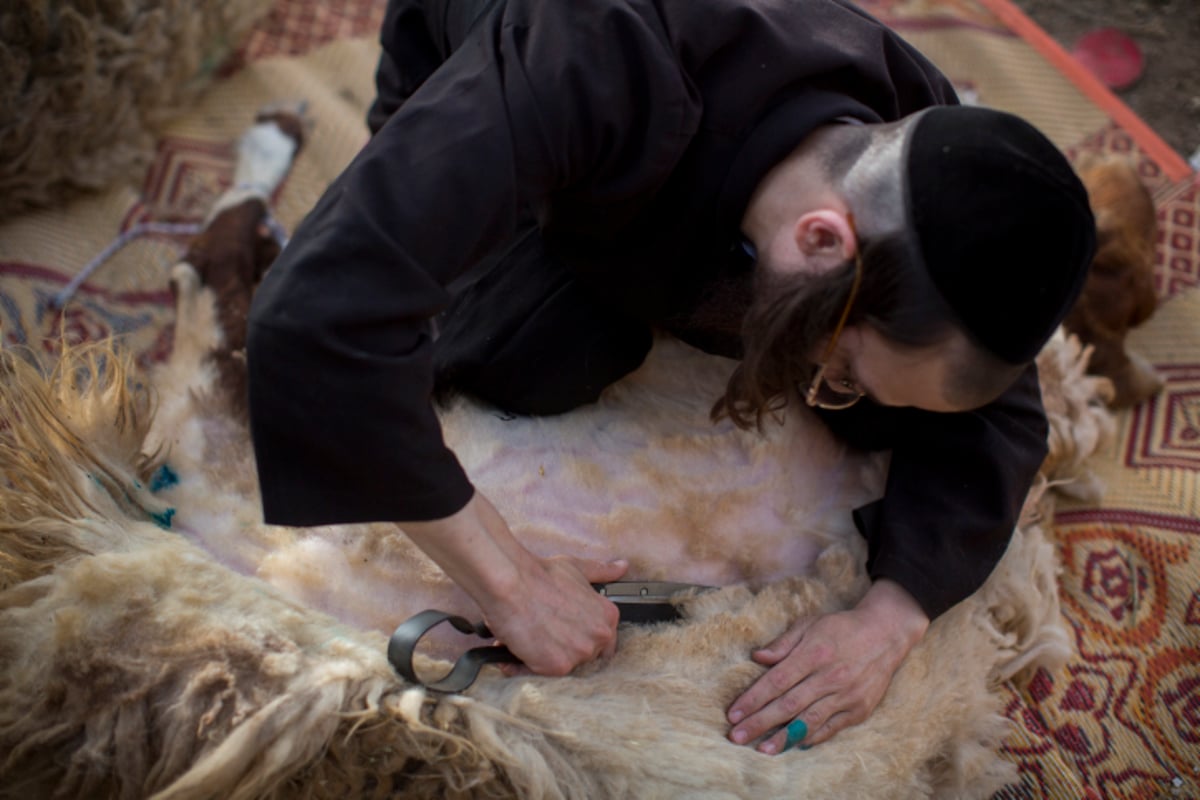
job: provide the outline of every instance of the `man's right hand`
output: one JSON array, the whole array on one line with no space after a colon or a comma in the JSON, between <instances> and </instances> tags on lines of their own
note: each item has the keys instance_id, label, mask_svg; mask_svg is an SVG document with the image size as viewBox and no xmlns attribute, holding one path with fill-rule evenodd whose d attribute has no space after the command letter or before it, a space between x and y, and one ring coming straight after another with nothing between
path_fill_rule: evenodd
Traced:
<instances>
[{"instance_id":1,"label":"man's right hand","mask_svg":"<svg viewBox=\"0 0 1200 800\"><path fill-rule=\"evenodd\" d=\"M502 517L478 491L460 512L437 521L400 524L405 533L478 603L491 630L533 673L564 676L580 664L615 653L618 611L615 605L592 588L592 584L618 580L629 567L624 561L607 562L560 556L542 559L526 550L514 537Z\"/></svg>"}]
</instances>

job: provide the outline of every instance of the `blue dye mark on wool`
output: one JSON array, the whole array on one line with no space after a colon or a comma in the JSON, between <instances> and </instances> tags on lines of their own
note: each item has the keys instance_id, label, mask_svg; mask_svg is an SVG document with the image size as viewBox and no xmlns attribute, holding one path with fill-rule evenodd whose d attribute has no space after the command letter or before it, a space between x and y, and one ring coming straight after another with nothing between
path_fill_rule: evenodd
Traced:
<instances>
[{"instance_id":1,"label":"blue dye mark on wool","mask_svg":"<svg viewBox=\"0 0 1200 800\"><path fill-rule=\"evenodd\" d=\"M156 493L164 489L169 488L179 483L179 476L167 465L163 463L154 474L151 479L149 488L152 493Z\"/></svg>"},{"instance_id":2,"label":"blue dye mark on wool","mask_svg":"<svg viewBox=\"0 0 1200 800\"><path fill-rule=\"evenodd\" d=\"M175 484L179 481L178 476L165 465L156 472L152 479L151 486L152 492ZM165 530L170 530L172 526L172 521L177 509L170 507L161 512L154 512L142 507L145 512L156 525ZM101 480L95 475L87 472L87 477L103 490L108 491ZM125 492L125 499L130 502L135 503L137 502ZM141 485L135 481L136 486L140 489Z\"/></svg>"},{"instance_id":3,"label":"blue dye mark on wool","mask_svg":"<svg viewBox=\"0 0 1200 800\"><path fill-rule=\"evenodd\" d=\"M161 528L165 530L170 530L172 525L172 519L176 512L175 508L169 507L161 512L147 512L152 520Z\"/></svg>"}]
</instances>

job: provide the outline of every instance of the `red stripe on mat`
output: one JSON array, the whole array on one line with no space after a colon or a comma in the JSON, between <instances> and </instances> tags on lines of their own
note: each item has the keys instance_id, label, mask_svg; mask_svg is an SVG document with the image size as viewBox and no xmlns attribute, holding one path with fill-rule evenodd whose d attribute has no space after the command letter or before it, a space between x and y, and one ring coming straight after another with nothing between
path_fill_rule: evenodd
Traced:
<instances>
[{"instance_id":1,"label":"red stripe on mat","mask_svg":"<svg viewBox=\"0 0 1200 800\"><path fill-rule=\"evenodd\" d=\"M1172 182L1182 181L1192 175L1193 171L1184 159L1159 136L1095 76L1079 63L1057 42L1009 0L977 0L1026 41L1079 88L1086 96L1100 107L1114 122L1127 131L1142 149L1163 171Z\"/></svg>"},{"instance_id":2,"label":"red stripe on mat","mask_svg":"<svg viewBox=\"0 0 1200 800\"><path fill-rule=\"evenodd\" d=\"M137 304L145 303L163 305L173 305L174 297L170 289L144 290L114 290L93 286L86 283L78 287L78 292L124 303ZM55 268L19 262L10 262L0 261L0 275L12 275L22 278L28 278L67 285L72 275Z\"/></svg>"},{"instance_id":3,"label":"red stripe on mat","mask_svg":"<svg viewBox=\"0 0 1200 800\"><path fill-rule=\"evenodd\" d=\"M1189 517L1147 512L1131 509L1089 509L1085 510L1061 511L1055 513L1054 520L1055 525L1090 524L1103 524L1143 526L1189 534L1200 534L1200 520Z\"/></svg>"}]
</instances>

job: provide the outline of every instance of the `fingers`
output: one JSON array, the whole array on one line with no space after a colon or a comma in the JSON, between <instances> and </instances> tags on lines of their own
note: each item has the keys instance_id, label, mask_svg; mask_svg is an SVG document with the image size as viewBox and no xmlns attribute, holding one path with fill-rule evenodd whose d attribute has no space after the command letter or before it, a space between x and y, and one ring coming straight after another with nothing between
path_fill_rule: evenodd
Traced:
<instances>
[{"instance_id":1,"label":"fingers","mask_svg":"<svg viewBox=\"0 0 1200 800\"><path fill-rule=\"evenodd\" d=\"M826 740L843 728L865 720L881 699L895 669L908 650L898 650L869 627L864 627L859 614L841 612L796 625L765 648L754 653L754 660L771 667L730 705L727 716L732 726L728 737L737 744L755 744L764 753L781 753L788 744L790 724L793 744L799 741L808 747Z\"/></svg>"},{"instance_id":2,"label":"fingers","mask_svg":"<svg viewBox=\"0 0 1200 800\"><path fill-rule=\"evenodd\" d=\"M751 657L758 663L773 666L781 661L791 653L801 641L812 620L805 620L794 625L782 635L765 647L755 651Z\"/></svg>"},{"instance_id":3,"label":"fingers","mask_svg":"<svg viewBox=\"0 0 1200 800\"><path fill-rule=\"evenodd\" d=\"M756 749L766 754L777 754L792 746L810 747L824 742L843 729L864 721L872 709L855 687L839 687L828 684L823 685L815 678L811 678L781 695L731 729L730 740L740 744L750 743L765 736Z\"/></svg>"},{"instance_id":4,"label":"fingers","mask_svg":"<svg viewBox=\"0 0 1200 800\"><path fill-rule=\"evenodd\" d=\"M605 561L586 559L572 559L573 564L583 575L589 583L606 583L618 580L626 573L629 567L628 561L621 559L610 561Z\"/></svg>"},{"instance_id":5,"label":"fingers","mask_svg":"<svg viewBox=\"0 0 1200 800\"><path fill-rule=\"evenodd\" d=\"M808 627L806 623L799 623L766 647L753 653L754 661L773 666L730 706L727 716L732 724L737 725L741 720L752 716L774 701L789 696L792 702L803 698L792 691L829 660L829 648L821 643L806 643L805 647L799 646ZM748 741L764 733L768 726L764 725L744 738ZM793 714L774 723L779 724L794 717ZM788 711L795 712L802 711L805 706L799 706ZM818 697L808 697L808 702L814 702ZM807 691L812 691L813 684L809 683Z\"/></svg>"},{"instance_id":6,"label":"fingers","mask_svg":"<svg viewBox=\"0 0 1200 800\"><path fill-rule=\"evenodd\" d=\"M550 676L566 675L579 665L599 658L612 656L616 652L619 611L613 602L594 591L591 582L623 574L628 565L623 562L609 563L564 557L553 557L539 561L535 578L526 582L527 596L510 618L499 620L492 628L534 673Z\"/></svg>"},{"instance_id":7,"label":"fingers","mask_svg":"<svg viewBox=\"0 0 1200 800\"><path fill-rule=\"evenodd\" d=\"M792 749L806 750L829 739L842 730L860 722L851 712L843 711L835 712L822 722L808 722L812 718L818 718L827 710L815 706L813 710L784 725L775 733L761 743L757 749L765 754L772 755Z\"/></svg>"},{"instance_id":8,"label":"fingers","mask_svg":"<svg viewBox=\"0 0 1200 800\"><path fill-rule=\"evenodd\" d=\"M476 492L461 510L441 520L403 523L404 532L477 602L491 631L536 674L563 676L582 663L614 653L619 613L615 605L592 588L591 583L617 580L629 566L623 561L609 563L561 557L545 558L534 555L517 541L501 516L483 494Z\"/></svg>"},{"instance_id":9,"label":"fingers","mask_svg":"<svg viewBox=\"0 0 1200 800\"><path fill-rule=\"evenodd\" d=\"M806 749L825 740L843 727L852 724L852 716L849 712L838 709L837 697L830 695L808 707L805 711L790 719L784 721L758 745L757 749L764 754L772 755L794 748Z\"/></svg>"},{"instance_id":10,"label":"fingers","mask_svg":"<svg viewBox=\"0 0 1200 800\"><path fill-rule=\"evenodd\" d=\"M865 721L869 713L864 711L858 714L848 711L843 711L833 715L820 727L808 736L802 744L806 748L818 745L830 739L836 734L841 731Z\"/></svg>"},{"instance_id":11,"label":"fingers","mask_svg":"<svg viewBox=\"0 0 1200 800\"><path fill-rule=\"evenodd\" d=\"M756 681L729 709L728 718L734 725L730 732L730 739L737 744L746 744L799 717L829 692L815 680L804 680L809 677L797 663L798 659L792 659L771 669ZM804 718L811 727L824 722L825 717Z\"/></svg>"},{"instance_id":12,"label":"fingers","mask_svg":"<svg viewBox=\"0 0 1200 800\"><path fill-rule=\"evenodd\" d=\"M617 647L617 637L615 634L609 641L608 645L604 649L600 656L602 659L609 659L615 655Z\"/></svg>"},{"instance_id":13,"label":"fingers","mask_svg":"<svg viewBox=\"0 0 1200 800\"><path fill-rule=\"evenodd\" d=\"M581 574L588 585L588 591L592 591L591 585L619 580L629 568L628 562L623 559L609 561L575 558L571 558L570 563ZM596 599L602 602L604 609L604 622L607 628L603 636L597 631L596 640L601 646L593 657L609 658L615 654L617 645L616 631L620 616L619 611L614 603L606 598L596 594Z\"/></svg>"},{"instance_id":14,"label":"fingers","mask_svg":"<svg viewBox=\"0 0 1200 800\"><path fill-rule=\"evenodd\" d=\"M496 665L505 676L510 678L520 676L532 675L535 674L529 667L522 663L501 663Z\"/></svg>"}]
</instances>

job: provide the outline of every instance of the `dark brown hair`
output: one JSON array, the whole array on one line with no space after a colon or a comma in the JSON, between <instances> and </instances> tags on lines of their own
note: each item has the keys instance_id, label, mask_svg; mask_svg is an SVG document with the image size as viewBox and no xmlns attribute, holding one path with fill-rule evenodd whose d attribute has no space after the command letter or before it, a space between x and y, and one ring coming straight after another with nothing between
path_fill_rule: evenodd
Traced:
<instances>
[{"instance_id":1,"label":"dark brown hair","mask_svg":"<svg viewBox=\"0 0 1200 800\"><path fill-rule=\"evenodd\" d=\"M823 274L781 275L762 263L758 268L754 297L742 325L743 359L729 379L725 393L711 409L714 420L726 415L740 428L762 427L763 418L779 410L798 397L816 369L809 356L834 329L846 303L854 278L854 262L849 261ZM863 279L846 325L868 324L896 344L918 348L939 344L962 327L921 267L909 255L902 237L894 235L860 241L863 264ZM1005 364L974 345L956 367L943 391L953 403L971 407L989 402L1011 384L1024 367Z\"/></svg>"}]
</instances>

